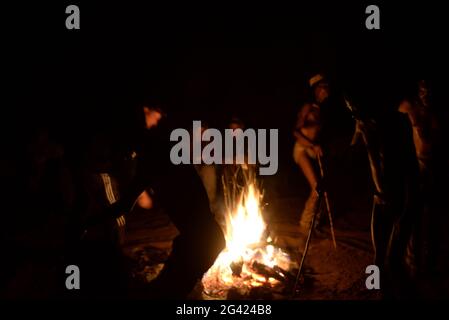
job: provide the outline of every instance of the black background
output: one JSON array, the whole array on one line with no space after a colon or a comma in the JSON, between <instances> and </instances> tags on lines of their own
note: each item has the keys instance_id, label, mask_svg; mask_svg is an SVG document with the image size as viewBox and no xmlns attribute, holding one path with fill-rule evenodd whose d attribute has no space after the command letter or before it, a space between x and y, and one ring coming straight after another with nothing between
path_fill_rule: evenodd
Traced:
<instances>
[{"instance_id":1,"label":"black background","mask_svg":"<svg viewBox=\"0 0 449 320\"><path fill-rule=\"evenodd\" d=\"M172 118L185 127L191 125L191 120L207 120L212 127L223 128L231 115L239 115L251 128L279 128L279 179L286 177L296 184L296 176L291 177L291 172L297 170L290 156L294 140L291 134L297 112L303 100L307 77L318 71L327 74L337 95L344 93L361 109L380 119L387 119L408 87L421 78L429 79L443 125L448 120L445 103L446 29L443 5L439 2L413 3L409 2L377 3L380 9L381 30L366 30L365 23L367 2L338 3L334 2L253 3L225 2L180 4L173 2L90 2L75 2L20 4L2 7L3 32L4 94L2 100L2 149L5 154L20 153L21 145L27 145L38 127L49 128L52 139L62 143L67 153L77 154L96 133L104 131L122 132L133 115L134 108L148 99L162 103ZM81 14L81 30L67 30L65 26L65 7L70 4L78 4ZM393 147L393 158L400 158L401 149ZM288 181L284 192L291 190Z\"/></svg>"},{"instance_id":2,"label":"black background","mask_svg":"<svg viewBox=\"0 0 449 320\"><path fill-rule=\"evenodd\" d=\"M188 125L192 119L208 121L211 126L223 127L231 115L236 114L243 118L250 128L278 128L280 132L280 166L292 170L291 151L293 140L291 133L296 113L304 97L307 77L317 71L326 72L337 94L345 93L362 109L381 118L396 108L399 99L409 85L420 78L429 78L441 113L447 114L444 104L446 34L443 5L439 2L412 3L408 2L379 3L381 30L366 30L365 25L367 2L338 3L334 2L256 3L214 3L98 2L20 4L3 8L4 38L4 74L6 87L2 108L4 151L13 153L19 141L26 143L37 127L49 127L53 139L59 140L67 148L83 146L95 133L116 128L120 131L136 106L149 98L161 102L173 117ZM67 4L77 4L81 12L81 30L67 30L65 26Z\"/></svg>"},{"instance_id":3,"label":"black background","mask_svg":"<svg viewBox=\"0 0 449 320\"><path fill-rule=\"evenodd\" d=\"M272 127L280 127L290 119L285 116L297 108L307 76L316 71L323 71L365 108L391 108L398 88L408 81L424 76L432 80L444 75L443 68L445 40L444 13L442 4L405 3L379 4L381 15L381 30L366 30L365 25L365 9L368 3L341 3L329 2L284 4L196 3L188 4L166 3L105 3L80 2L81 18L81 30L66 30L65 25L65 6L72 3L46 4L22 4L2 10L6 23L4 44L7 91L15 98L5 108L21 120L32 123L52 118L51 125L65 128L78 127L81 120L84 129L123 114L123 110L137 103L145 96L155 96L173 109L213 115L238 111L243 112L263 127L268 119Z\"/></svg>"}]
</instances>

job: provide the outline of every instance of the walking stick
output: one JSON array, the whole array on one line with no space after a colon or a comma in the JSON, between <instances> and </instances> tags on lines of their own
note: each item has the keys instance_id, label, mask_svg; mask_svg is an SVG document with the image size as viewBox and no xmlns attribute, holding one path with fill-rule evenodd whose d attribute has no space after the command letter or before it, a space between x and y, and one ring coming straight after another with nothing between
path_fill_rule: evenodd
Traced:
<instances>
[{"instance_id":1,"label":"walking stick","mask_svg":"<svg viewBox=\"0 0 449 320\"><path fill-rule=\"evenodd\" d=\"M329 201L327 191L324 190L323 192L329 219L330 226L332 239L335 250L337 248L336 239L333 224L332 213L331 213ZM321 178L324 179L324 172L320 154L319 156L318 154L317 157L317 158L320 170Z\"/></svg>"},{"instance_id":2,"label":"walking stick","mask_svg":"<svg viewBox=\"0 0 449 320\"><path fill-rule=\"evenodd\" d=\"M322 202L322 191L318 191L318 205L313 215L312 220L310 224L309 230L304 249L299 267L296 277L295 283L294 285L292 294L292 298L295 296L296 290L299 280L304 264L306 256L308 252L309 246L313 231L317 213L321 210Z\"/></svg>"},{"instance_id":3,"label":"walking stick","mask_svg":"<svg viewBox=\"0 0 449 320\"><path fill-rule=\"evenodd\" d=\"M334 231L333 222L328 196L326 191L318 190L318 204L317 208L314 213L310 225L308 234L300 264L299 269L297 273L295 283L293 288L292 297L293 298L296 292L297 285L303 268L305 259L308 252L309 247L314 227L317 213L321 210L322 206L323 195L325 201L328 213L330 223L331 233L334 247L336 250L336 240ZM321 178L324 179L324 172L321 158L318 154L318 162L320 169Z\"/></svg>"}]
</instances>

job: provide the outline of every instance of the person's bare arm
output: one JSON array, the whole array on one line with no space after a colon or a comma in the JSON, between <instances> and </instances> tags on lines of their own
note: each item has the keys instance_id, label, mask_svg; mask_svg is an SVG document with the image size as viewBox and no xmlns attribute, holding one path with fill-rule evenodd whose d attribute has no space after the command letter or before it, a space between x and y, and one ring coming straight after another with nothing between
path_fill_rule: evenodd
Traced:
<instances>
[{"instance_id":1,"label":"person's bare arm","mask_svg":"<svg viewBox=\"0 0 449 320\"><path fill-rule=\"evenodd\" d=\"M302 108L299 112L298 115L297 123L294 131L293 134L296 139L297 142L306 147L312 148L315 152L317 155L322 156L323 154L321 147L302 133L301 129L306 127L306 119L308 114L313 106L311 104L307 103Z\"/></svg>"},{"instance_id":2,"label":"person's bare arm","mask_svg":"<svg viewBox=\"0 0 449 320\"><path fill-rule=\"evenodd\" d=\"M297 120L296 128L298 128L299 129L304 127L306 122L306 119L308 114L311 110L312 106L310 103L305 103L298 113Z\"/></svg>"},{"instance_id":3,"label":"person's bare arm","mask_svg":"<svg viewBox=\"0 0 449 320\"><path fill-rule=\"evenodd\" d=\"M302 107L298 114L297 121L293 134L299 143L307 147L313 147L314 143L301 132L301 129L305 127L306 119L306 118L312 107L311 105L307 103Z\"/></svg>"},{"instance_id":4,"label":"person's bare arm","mask_svg":"<svg viewBox=\"0 0 449 320\"><path fill-rule=\"evenodd\" d=\"M300 129L295 129L294 134L294 135L296 139L300 144L305 146L308 147L314 147L315 145L313 142L304 135L301 133Z\"/></svg>"}]
</instances>

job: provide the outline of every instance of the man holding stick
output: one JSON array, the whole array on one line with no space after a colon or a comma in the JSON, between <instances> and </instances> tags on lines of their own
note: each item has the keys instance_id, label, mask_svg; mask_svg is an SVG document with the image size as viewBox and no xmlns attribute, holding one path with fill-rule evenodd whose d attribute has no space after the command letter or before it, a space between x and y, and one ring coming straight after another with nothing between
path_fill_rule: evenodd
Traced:
<instances>
[{"instance_id":1,"label":"man holding stick","mask_svg":"<svg viewBox=\"0 0 449 320\"><path fill-rule=\"evenodd\" d=\"M311 190L309 197L302 212L299 224L301 234L307 235L312 223L315 212L319 209L320 192L323 192L322 184L324 172L321 159L323 155L323 151L321 145L321 138L323 126L322 111L322 105L328 99L330 92L328 82L320 73L310 78L308 83L311 90L311 99L303 105L298 114L297 121L294 133L296 140L293 152L293 158L304 174L310 186ZM334 245L336 247L335 237L333 231L332 218L327 197L327 193L324 193L327 209L329 215ZM320 223L321 218L318 211L317 222L314 227Z\"/></svg>"}]
</instances>

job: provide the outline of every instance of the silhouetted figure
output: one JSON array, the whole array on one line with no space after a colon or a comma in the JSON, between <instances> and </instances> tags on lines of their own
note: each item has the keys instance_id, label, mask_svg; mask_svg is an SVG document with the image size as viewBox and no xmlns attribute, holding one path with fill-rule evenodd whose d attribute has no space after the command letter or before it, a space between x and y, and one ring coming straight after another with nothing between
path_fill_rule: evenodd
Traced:
<instances>
[{"instance_id":1,"label":"silhouetted figure","mask_svg":"<svg viewBox=\"0 0 449 320\"><path fill-rule=\"evenodd\" d=\"M446 169L439 167L438 163L441 159L442 138L440 125L435 111L432 106L430 93L426 81L422 80L417 83L412 92L400 102L398 111L406 115L409 125L408 129L410 134L409 142L413 142L415 156L419 170L417 181L416 200L412 203L415 214L410 221L410 231L405 254L405 263L409 277L415 281L427 281L437 269L437 252L439 248L438 233L439 214L441 210L438 206L442 201L437 180L437 175L444 175Z\"/></svg>"},{"instance_id":2,"label":"silhouetted figure","mask_svg":"<svg viewBox=\"0 0 449 320\"><path fill-rule=\"evenodd\" d=\"M128 145L124 150L128 150L130 159L135 163L135 175L123 191L120 199L114 206L113 213L117 216L131 211L136 201L143 191L150 188L153 192L151 196L153 202L164 209L181 234L174 240L172 252L161 273L148 287L136 294L141 297L170 298L183 298L190 292L198 281L213 263L225 244L223 233L210 210L208 196L200 178L192 165L174 165L170 159L170 147L169 132L165 126L159 124L163 115L161 109L145 106L140 111L140 117L133 131L136 131Z\"/></svg>"},{"instance_id":3,"label":"silhouetted figure","mask_svg":"<svg viewBox=\"0 0 449 320\"><path fill-rule=\"evenodd\" d=\"M352 130L352 119L345 109L329 98L331 93L328 80L322 74L317 74L309 79L308 88L309 96L297 115L297 120L294 132L296 140L293 151L293 157L296 164L300 167L310 186L310 194L307 200L299 222L301 234L307 235L314 213L318 210L319 194L324 188L318 160L322 160L323 166L327 176L326 186L329 187L329 180L337 180L342 177L335 174L343 170L343 156L349 147L348 131ZM324 220L319 210L316 220L315 230L319 230ZM334 181L338 185L342 184L338 181Z\"/></svg>"}]
</instances>

